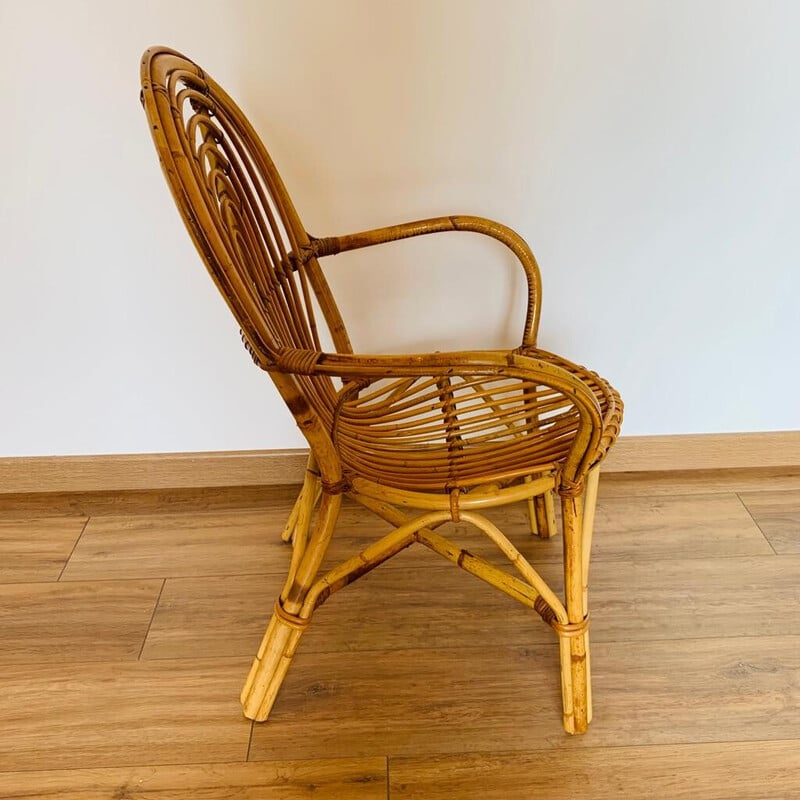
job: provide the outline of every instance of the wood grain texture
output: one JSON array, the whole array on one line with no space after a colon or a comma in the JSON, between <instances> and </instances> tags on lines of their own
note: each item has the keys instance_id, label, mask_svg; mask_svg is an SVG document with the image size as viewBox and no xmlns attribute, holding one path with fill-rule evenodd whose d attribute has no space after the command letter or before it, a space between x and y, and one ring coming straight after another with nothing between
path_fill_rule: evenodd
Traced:
<instances>
[{"instance_id":1,"label":"wood grain texture","mask_svg":"<svg viewBox=\"0 0 800 800\"><path fill-rule=\"evenodd\" d=\"M218 451L214 452L67 456L0 457L0 493L83 492L150 490L225 486L230 487L293 483L301 482L308 455L307 449L291 450L243 451Z\"/></svg>"},{"instance_id":2,"label":"wood grain texture","mask_svg":"<svg viewBox=\"0 0 800 800\"><path fill-rule=\"evenodd\" d=\"M116 455L21 457L0 457L0 493L60 492L75 493L110 491L194 489L204 487L241 487L301 483L308 455L307 448L274 450ZM604 475L637 472L783 468L800 466L800 431L783 432L645 436L621 436L603 465Z\"/></svg>"},{"instance_id":3,"label":"wood grain texture","mask_svg":"<svg viewBox=\"0 0 800 800\"><path fill-rule=\"evenodd\" d=\"M618 477L600 483L620 490L601 497L591 582L595 722L583 743L562 735L552 633L534 616L426 551L405 552L326 604L305 636L271 720L254 729L250 766L245 765L250 731L236 703L240 682L291 551L278 540L295 494L281 489L273 498L213 488L195 495L204 512L192 512L189 492L156 496L83 496L80 507L66 494L53 499L53 511L98 512L91 522L112 522L112 538L95 542L98 572L119 557L126 564L113 577L90 581L23 583L0 586L1 648L11 660L0 669L0 771L0 797L130 798L227 797L385 797L385 756L391 755L392 798L575 796L573 780L585 775L585 797L752 799L800 797L799 629L800 555L761 550L764 540L735 490L771 536L788 530L800 506L800 492L791 473L729 473ZM497 511L496 520L553 584L558 584L560 537L547 543L529 535L524 504ZM171 570L185 568L187 555L191 574L167 580L143 655L153 660L66 664L81 650L90 658L129 658L149 594ZM336 556L343 556L389 528L355 506L345 505ZM210 564L237 570L239 542L268 553L263 564L283 562L276 572L205 575ZM31 525L19 504L0 517L0 525ZM453 537L475 544L471 535L450 525ZM139 564L159 574L130 579ZM191 539L192 527L212 534ZM45 517L48 506L40 495L38 510ZM337 755L348 761L318 763Z\"/></svg>"},{"instance_id":4,"label":"wood grain texture","mask_svg":"<svg viewBox=\"0 0 800 800\"><path fill-rule=\"evenodd\" d=\"M92 517L62 576L62 580L88 580L238 574L285 574L291 551L278 537L289 511L285 503L265 510L236 509L199 513L181 512ZM596 560L658 559L686 556L699 557L769 554L773 552L753 519L734 494L678 497L611 497L598 501L592 557ZM353 503L345 503L324 564L333 564L353 555L391 527ZM525 510L520 506L487 510L486 516L502 525L515 545L534 563L561 562L561 539L545 540L530 536ZM457 543L499 565L508 564L497 548L468 525L448 524L441 529ZM441 564L438 558L417 545L381 566L381 570L403 568L411 558L415 564Z\"/></svg>"},{"instance_id":5,"label":"wood grain texture","mask_svg":"<svg viewBox=\"0 0 800 800\"><path fill-rule=\"evenodd\" d=\"M244 659L229 661L202 660L196 661L107 662L82 664L5 665L0 673L0 771L33 770L150 764L245 761L251 724L242 717L237 698L241 675L248 665Z\"/></svg>"},{"instance_id":6,"label":"wood grain texture","mask_svg":"<svg viewBox=\"0 0 800 800\"><path fill-rule=\"evenodd\" d=\"M291 547L279 539L290 508L281 504L269 509L257 510L244 509L220 512L149 514L92 517L62 576L63 580L163 577L260 573L280 573L285 576L291 555ZM332 564L354 554L392 527L351 503L341 515L337 534L328 552L325 564Z\"/></svg>"},{"instance_id":7,"label":"wood grain texture","mask_svg":"<svg viewBox=\"0 0 800 800\"><path fill-rule=\"evenodd\" d=\"M379 640L381 650L432 646L481 647L494 642L504 644L555 643L553 632L540 618L482 582L448 566L410 567L393 569L379 569L360 580L357 589L342 592L316 614L314 623L300 645L305 653L373 650ZM143 651L143 658L192 658L203 654L219 656L247 655L257 645L283 580L277 575L168 580ZM556 579L558 571L550 564L545 574Z\"/></svg>"},{"instance_id":8,"label":"wood grain texture","mask_svg":"<svg viewBox=\"0 0 800 800\"><path fill-rule=\"evenodd\" d=\"M143 659L250 656L258 644L284 578L278 574L188 578L167 579L142 652Z\"/></svg>"},{"instance_id":9,"label":"wood grain texture","mask_svg":"<svg viewBox=\"0 0 800 800\"><path fill-rule=\"evenodd\" d=\"M479 659L470 658L474 651L427 649L363 653L307 653L300 647L267 723L254 727L249 760L311 757L312 753L326 752L330 757L386 754L417 755L424 753L463 752L484 749L488 741L499 750L538 746L547 738L563 741L561 693L557 668L558 644L525 648L488 648ZM285 732L301 724L305 732L302 738L286 737Z\"/></svg>"},{"instance_id":10,"label":"wood grain texture","mask_svg":"<svg viewBox=\"0 0 800 800\"><path fill-rule=\"evenodd\" d=\"M635 646L612 643L598 643L593 664L596 683L596 742L605 746L751 740L800 739L800 636L774 636L683 640L639 643ZM668 725L654 724L654 714L669 721Z\"/></svg>"},{"instance_id":11,"label":"wood grain texture","mask_svg":"<svg viewBox=\"0 0 800 800\"><path fill-rule=\"evenodd\" d=\"M774 492L764 491L756 493L740 493L741 499L768 540L777 553L800 553L800 490L785 492Z\"/></svg>"},{"instance_id":12,"label":"wood grain texture","mask_svg":"<svg viewBox=\"0 0 800 800\"><path fill-rule=\"evenodd\" d=\"M654 496L658 495L679 496L690 494L800 490L800 468L779 469L753 469L693 470L670 472L616 473L603 474L600 484L601 497L624 496Z\"/></svg>"},{"instance_id":13,"label":"wood grain texture","mask_svg":"<svg viewBox=\"0 0 800 800\"><path fill-rule=\"evenodd\" d=\"M0 513L3 517L88 516L184 511L191 512L236 509L270 509L287 504L286 515L297 494L299 482L278 485L224 486L125 491L4 493L0 490ZM704 494L740 492L800 490L800 468L764 469L695 470L671 472L604 473L600 485L602 497Z\"/></svg>"},{"instance_id":14,"label":"wood grain texture","mask_svg":"<svg viewBox=\"0 0 800 800\"><path fill-rule=\"evenodd\" d=\"M652 800L700 800L794 800L800 791L800 749L795 742L780 741L643 747L588 748L577 754L571 750L505 754L474 754L425 758L391 758L391 800L505 800L509 798L540 797L550 800Z\"/></svg>"},{"instance_id":15,"label":"wood grain texture","mask_svg":"<svg viewBox=\"0 0 800 800\"><path fill-rule=\"evenodd\" d=\"M41 492L0 494L0 513L4 518L60 516L76 515L83 516L101 516L144 513L170 513L174 511L194 512L235 509L269 509L286 504L290 506L297 494L297 487L290 485L218 487L110 492L49 493Z\"/></svg>"},{"instance_id":16,"label":"wood grain texture","mask_svg":"<svg viewBox=\"0 0 800 800\"><path fill-rule=\"evenodd\" d=\"M386 758L364 759L319 759L299 761L119 767L115 768L5 773L0 780L0 800L155 800L187 800L192 797L207 800L332 800L386 800Z\"/></svg>"},{"instance_id":17,"label":"wood grain texture","mask_svg":"<svg viewBox=\"0 0 800 800\"><path fill-rule=\"evenodd\" d=\"M778 615L774 609L800 606L800 557L777 558L768 556L626 562L596 562L592 570L592 641L647 641L725 636L800 635L800 615ZM360 580L357 592L344 591L318 612L300 647L304 653L398 650L429 647L462 649L552 644L554 633L534 614L479 581L448 566L424 566L416 563L406 568L377 570ZM147 638L142 658L181 658L241 656L249 654L258 641L282 581L278 575L168 579ZM555 564L538 565L543 577L553 586L561 586L560 568ZM741 588L746 587L746 602L742 602Z\"/></svg>"},{"instance_id":18,"label":"wood grain texture","mask_svg":"<svg viewBox=\"0 0 800 800\"><path fill-rule=\"evenodd\" d=\"M282 516L260 511L246 511L238 513L220 513L216 512L155 514L97 517L91 519L62 576L63 580L169 577L204 574L246 574L250 572L283 572L287 568L290 550L278 540L276 531L282 524Z\"/></svg>"},{"instance_id":19,"label":"wood grain texture","mask_svg":"<svg viewBox=\"0 0 800 800\"><path fill-rule=\"evenodd\" d=\"M0 663L55 663L71 661L136 660L141 650L162 585L160 580L140 581L68 582L0 585Z\"/></svg>"},{"instance_id":20,"label":"wood grain texture","mask_svg":"<svg viewBox=\"0 0 800 800\"><path fill-rule=\"evenodd\" d=\"M726 433L722 434L690 434L620 437L616 446L611 450L603 468L606 472L709 470L722 470L736 468L775 468L800 466L800 431Z\"/></svg>"},{"instance_id":21,"label":"wood grain texture","mask_svg":"<svg viewBox=\"0 0 800 800\"><path fill-rule=\"evenodd\" d=\"M599 641L689 640L698 638L759 636L788 634L800 636L800 615L786 614L786 610L800 606L800 557L790 556L780 558L770 555L741 557L733 556L693 559L667 559L659 561L597 562L593 565L590 594L593 611L592 640Z\"/></svg>"},{"instance_id":22,"label":"wood grain texture","mask_svg":"<svg viewBox=\"0 0 800 800\"><path fill-rule=\"evenodd\" d=\"M57 517L0 519L0 583L57 580L87 521L87 517L78 515Z\"/></svg>"},{"instance_id":23,"label":"wood grain texture","mask_svg":"<svg viewBox=\"0 0 800 800\"><path fill-rule=\"evenodd\" d=\"M591 557L593 565L602 560L644 560L669 558L703 558L742 555L770 555L773 550L747 510L734 493L671 495L639 493L632 495L627 493L603 495L601 487L601 496L597 503ZM560 537L544 541L530 536L525 509L518 506L487 510L485 515L499 525L528 560L538 564L550 561L560 561L562 557ZM448 524L441 529L460 545L500 565L496 549L467 526Z\"/></svg>"},{"instance_id":24,"label":"wood grain texture","mask_svg":"<svg viewBox=\"0 0 800 800\"><path fill-rule=\"evenodd\" d=\"M250 759L301 758L324 752L334 755L419 755L485 751L488 742L495 751L713 742L800 739L800 637L782 636L647 642L595 642L593 646L594 720L584 737L565 737L561 729L559 678L548 666L554 656L552 647L489 648L477 659L472 650L415 650L367 653L308 654L299 649L269 723L254 727ZM303 724L304 738L287 740L283 731Z\"/></svg>"},{"instance_id":25,"label":"wood grain texture","mask_svg":"<svg viewBox=\"0 0 800 800\"><path fill-rule=\"evenodd\" d=\"M650 497L646 496L601 498L597 505L593 543L593 558L614 559L640 559L680 557L702 558L729 555L747 555L770 554L772 550L759 529L735 495L712 494L674 497Z\"/></svg>"}]
</instances>

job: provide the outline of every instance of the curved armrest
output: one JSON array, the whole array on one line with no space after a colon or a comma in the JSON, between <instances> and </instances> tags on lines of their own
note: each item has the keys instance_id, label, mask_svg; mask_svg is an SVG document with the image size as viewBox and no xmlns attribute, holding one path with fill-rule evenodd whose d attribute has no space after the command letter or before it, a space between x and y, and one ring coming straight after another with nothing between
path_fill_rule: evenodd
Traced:
<instances>
[{"instance_id":1,"label":"curved armrest","mask_svg":"<svg viewBox=\"0 0 800 800\"><path fill-rule=\"evenodd\" d=\"M305 374L340 377L345 383L339 397L347 398L366 383L386 379L425 377L482 376L498 378L516 378L549 387L563 395L577 410L580 420L575 439L563 467L562 480L569 484L580 483L597 455L603 425L601 410L596 397L589 386L578 377L562 367L545 360L506 351L474 351L398 356L342 354L307 354L312 357L305 361ZM295 372L294 366L303 362L302 351L290 351L276 363L280 371Z\"/></svg>"},{"instance_id":2,"label":"curved armrest","mask_svg":"<svg viewBox=\"0 0 800 800\"><path fill-rule=\"evenodd\" d=\"M471 216L448 216L422 220L340 236L320 238L310 237L307 256L320 258L344 252L422 235L448 231L468 231L486 235L499 241L511 249L518 259L526 274L528 290L527 309L522 346L534 346L537 336L541 301L541 280L538 265L530 248L521 236L506 226L484 218Z\"/></svg>"}]
</instances>

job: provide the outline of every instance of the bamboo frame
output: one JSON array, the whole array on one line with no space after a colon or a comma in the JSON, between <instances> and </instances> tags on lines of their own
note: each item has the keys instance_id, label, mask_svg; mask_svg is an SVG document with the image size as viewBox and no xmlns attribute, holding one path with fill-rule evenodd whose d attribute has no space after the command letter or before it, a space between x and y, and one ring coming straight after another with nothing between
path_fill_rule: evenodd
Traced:
<instances>
[{"instance_id":1,"label":"bamboo frame","mask_svg":"<svg viewBox=\"0 0 800 800\"><path fill-rule=\"evenodd\" d=\"M267 718L301 638L317 606L409 545L420 544L532 609L556 631L560 646L564 728L570 733L584 732L592 716L588 632L588 569L600 463L618 435L623 410L619 395L600 376L536 346L541 303L541 279L534 255L520 235L498 223L472 216L440 217L342 236L315 238L306 232L270 157L242 112L209 76L182 55L166 48L151 48L142 60L142 99L165 177L186 225L212 277L241 327L244 344L256 364L268 372L310 445L311 453L302 487L281 537L293 547L288 574L241 695L245 716L261 721ZM519 347L512 351L478 351L390 356L356 354L318 261L339 253L421 235L454 231L470 232L492 237L513 251L526 275L528 303ZM547 539L556 533L555 494L560 496L564 554L565 594L561 600L503 533L480 511L517 502L527 503L531 531ZM323 575L319 569L334 532L343 497L349 497L396 528ZM507 557L516 574L506 572L449 541L435 530L450 521L463 521L481 531ZM327 325L335 351L322 352L319 331ZM323 315L317 321L313 299Z\"/></svg>"}]
</instances>

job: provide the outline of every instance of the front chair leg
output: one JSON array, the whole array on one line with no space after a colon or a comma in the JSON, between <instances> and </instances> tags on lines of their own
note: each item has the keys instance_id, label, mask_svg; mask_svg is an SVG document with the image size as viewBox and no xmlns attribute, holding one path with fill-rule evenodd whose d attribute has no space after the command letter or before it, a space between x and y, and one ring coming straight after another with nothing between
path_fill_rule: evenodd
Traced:
<instances>
[{"instance_id":1,"label":"front chair leg","mask_svg":"<svg viewBox=\"0 0 800 800\"><path fill-rule=\"evenodd\" d=\"M299 613L317 574L335 526L342 500L341 495L330 495L324 494L317 521L305 551L290 575L276 603L274 612L240 696L244 715L248 718L260 722L267 719L300 641L301 636L310 621L310 612L301 617Z\"/></svg>"},{"instance_id":2,"label":"front chair leg","mask_svg":"<svg viewBox=\"0 0 800 800\"><path fill-rule=\"evenodd\" d=\"M588 625L588 608L585 597L584 578L588 564L588 553L584 556L584 549L588 547L590 532L584 527L585 512L590 512L583 496L562 496L562 519L564 542L564 567L566 606L568 618L568 625L554 625L559 637L561 660L562 693L564 708L564 727L567 733L578 734L586 731L592 715L590 655ZM586 500L593 503L597 492L587 493ZM591 520L593 512L585 515Z\"/></svg>"},{"instance_id":3,"label":"front chair leg","mask_svg":"<svg viewBox=\"0 0 800 800\"><path fill-rule=\"evenodd\" d=\"M276 603L276 609L272 617L241 694L241 702L245 717L260 722L266 720L271 710L296 650L305 625L287 622Z\"/></svg>"}]
</instances>

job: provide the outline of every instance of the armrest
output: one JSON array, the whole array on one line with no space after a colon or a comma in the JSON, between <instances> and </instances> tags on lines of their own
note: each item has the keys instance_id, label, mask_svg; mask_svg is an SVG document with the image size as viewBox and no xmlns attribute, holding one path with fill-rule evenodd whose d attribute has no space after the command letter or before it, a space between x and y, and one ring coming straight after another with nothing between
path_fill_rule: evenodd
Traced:
<instances>
[{"instance_id":1,"label":"armrest","mask_svg":"<svg viewBox=\"0 0 800 800\"><path fill-rule=\"evenodd\" d=\"M589 386L577 376L562 367L541 359L506 351L484 351L440 353L396 356L343 354L307 354L311 359L300 355L305 351L290 351L276 363L279 370L294 372L293 366L305 360L305 374L322 375L341 378L346 383L340 393L340 402L350 398L352 394L372 382L387 379L462 376L466 377L485 376L489 378L516 378L549 387L563 395L577 410L580 420L575 440L564 465L562 479L573 484L581 482L596 456L603 427L601 410L596 397Z\"/></svg>"},{"instance_id":2,"label":"armrest","mask_svg":"<svg viewBox=\"0 0 800 800\"><path fill-rule=\"evenodd\" d=\"M449 231L465 231L483 234L503 243L515 254L526 274L528 290L527 308L522 345L527 346L535 345L538 329L541 301L541 280L538 265L530 248L521 236L506 226L484 218L471 216L448 216L412 222L340 236L320 238L311 237L307 252L309 256L320 258L344 252L428 234Z\"/></svg>"}]
</instances>

